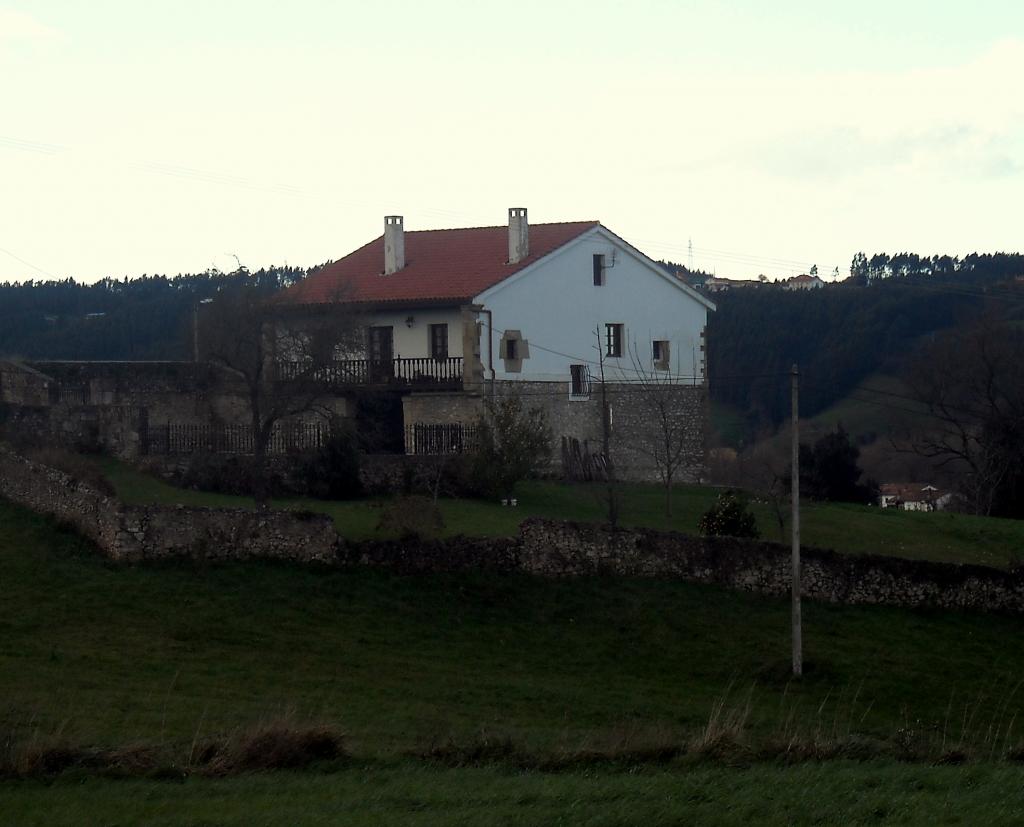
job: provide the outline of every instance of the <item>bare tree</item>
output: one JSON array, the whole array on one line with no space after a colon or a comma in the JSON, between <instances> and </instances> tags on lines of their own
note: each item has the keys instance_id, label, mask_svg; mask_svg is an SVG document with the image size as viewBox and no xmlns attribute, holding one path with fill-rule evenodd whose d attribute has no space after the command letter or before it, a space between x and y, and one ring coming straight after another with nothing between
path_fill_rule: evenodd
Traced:
<instances>
[{"instance_id":1,"label":"bare tree","mask_svg":"<svg viewBox=\"0 0 1024 827\"><path fill-rule=\"evenodd\" d=\"M653 462L665 491L665 513L667 519L671 519L673 486L681 469L691 460L695 444L694 428L700 426L691 417L687 405L683 404L683 388L692 387L697 392L699 387L669 370L667 363L664 370L648 363L647 359L639 355L635 341L629 350L634 374L630 387L630 397L649 429L641 428L635 436L637 450Z\"/></svg>"},{"instance_id":2,"label":"bare tree","mask_svg":"<svg viewBox=\"0 0 1024 827\"><path fill-rule=\"evenodd\" d=\"M264 508L269 498L267 482L267 453L275 428L285 420L316 412L325 413L334 374L332 367L338 356L354 353L362 345L362 329L355 314L336 302L312 307L297 308L274 302L272 292L258 287L241 285L222 289L211 302L203 307L198 320L199 358L220 370L236 383L245 399L252 437L253 463L252 493L258 505Z\"/></svg>"},{"instance_id":3,"label":"bare tree","mask_svg":"<svg viewBox=\"0 0 1024 827\"><path fill-rule=\"evenodd\" d=\"M1019 494L1024 482L1024 332L993 317L985 317L966 331L954 330L941 335L919 352L908 372L909 385L930 416L922 419L912 440L913 450L954 473L974 514L1020 513Z\"/></svg>"},{"instance_id":4,"label":"bare tree","mask_svg":"<svg viewBox=\"0 0 1024 827\"><path fill-rule=\"evenodd\" d=\"M779 455L772 445L769 444L751 451L749 477L744 483L752 488L758 498L768 505L779 533L779 543L786 543L786 526L790 514L791 492L791 467L786 457Z\"/></svg>"}]
</instances>

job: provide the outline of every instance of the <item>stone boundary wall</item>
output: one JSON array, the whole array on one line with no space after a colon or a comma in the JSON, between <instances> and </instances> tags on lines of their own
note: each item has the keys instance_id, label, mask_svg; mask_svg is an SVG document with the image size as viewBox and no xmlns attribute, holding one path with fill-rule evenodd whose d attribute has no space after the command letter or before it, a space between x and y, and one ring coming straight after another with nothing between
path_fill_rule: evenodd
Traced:
<instances>
[{"instance_id":1,"label":"stone boundary wall","mask_svg":"<svg viewBox=\"0 0 1024 827\"><path fill-rule=\"evenodd\" d=\"M530 519L521 524L519 540L520 567L525 571L548 576L612 575L638 577L665 577L720 585L733 589L772 595L788 595L790 590L790 548L770 542L719 537L703 537L641 529L613 530L603 526ZM931 607L1014 613L1024 613L1024 568L1007 571L979 566L919 561L876 555L853 555L809 547L802 549L802 596L822 601L847 604L882 604L906 607Z\"/></svg>"},{"instance_id":2,"label":"stone boundary wall","mask_svg":"<svg viewBox=\"0 0 1024 827\"><path fill-rule=\"evenodd\" d=\"M71 525L97 545L109 558L124 562L187 557L208 560L268 558L310 563L336 564L338 539L331 520L324 515L281 511L257 512L245 509L217 509L176 506L130 506L108 497L61 471L29 460L0 447L0 495L38 512L49 514Z\"/></svg>"},{"instance_id":3,"label":"stone boundary wall","mask_svg":"<svg viewBox=\"0 0 1024 827\"><path fill-rule=\"evenodd\" d=\"M729 538L708 538L642 529L612 530L605 526L529 518L523 522L518 537L396 541L346 541L338 537L328 516L300 512L194 508L178 506L126 506L59 471L26 459L0 446L0 496L73 525L112 559L126 562L178 558L213 560L277 559L334 566L373 566L408 574L476 571L521 572L550 577L604 576L659 577L715 584L737 590L780 596L789 593L790 564L789 549L775 543ZM1006 571L978 566L947 564L869 555L848 555L807 547L803 550L802 595L811 599L844 604L876 604L1024 614L1024 568Z\"/></svg>"}]
</instances>

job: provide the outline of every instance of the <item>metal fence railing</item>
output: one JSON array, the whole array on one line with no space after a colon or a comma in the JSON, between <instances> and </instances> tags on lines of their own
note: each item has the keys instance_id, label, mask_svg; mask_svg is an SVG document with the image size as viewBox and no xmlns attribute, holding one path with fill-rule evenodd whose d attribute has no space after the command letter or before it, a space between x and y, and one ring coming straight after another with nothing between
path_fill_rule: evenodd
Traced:
<instances>
[{"instance_id":1,"label":"metal fence railing","mask_svg":"<svg viewBox=\"0 0 1024 827\"><path fill-rule=\"evenodd\" d=\"M299 381L320 383L334 387L341 386L395 384L407 386L420 386L456 388L461 385L463 373L463 359L459 357L436 358L427 357L423 358L397 358L382 360L363 359L337 360L316 364L298 361L280 361L276 363L276 377L282 381Z\"/></svg>"},{"instance_id":2,"label":"metal fence railing","mask_svg":"<svg viewBox=\"0 0 1024 827\"><path fill-rule=\"evenodd\" d=\"M405 427L405 444L406 454L417 455L438 455L470 453L477 447L479 436L479 428L474 425L465 425L460 423L429 424L425 423L414 423Z\"/></svg>"},{"instance_id":3,"label":"metal fence railing","mask_svg":"<svg viewBox=\"0 0 1024 827\"><path fill-rule=\"evenodd\" d=\"M252 427L245 425L228 425L168 423L164 425L150 425L146 430L143 440L143 452L152 455L166 455L199 453L252 454L254 449ZM280 424L272 430L266 449L268 454L284 454L317 449L323 447L330 435L330 427L326 423L305 422Z\"/></svg>"}]
</instances>

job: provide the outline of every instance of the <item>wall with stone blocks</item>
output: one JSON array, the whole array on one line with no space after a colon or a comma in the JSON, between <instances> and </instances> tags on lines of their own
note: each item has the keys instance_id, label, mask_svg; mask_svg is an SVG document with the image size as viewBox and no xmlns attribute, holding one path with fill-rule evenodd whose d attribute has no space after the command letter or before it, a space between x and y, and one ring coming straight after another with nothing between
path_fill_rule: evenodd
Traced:
<instances>
[{"instance_id":1,"label":"wall with stone blocks","mask_svg":"<svg viewBox=\"0 0 1024 827\"><path fill-rule=\"evenodd\" d=\"M39 512L49 514L73 526L92 541L111 559L128 562L182 557L209 560L268 558L308 563L336 563L338 538L330 518L323 515L276 511L260 512L243 509L213 509L176 506L127 506L96 491L59 470L34 462L0 447L0 496Z\"/></svg>"},{"instance_id":2,"label":"wall with stone blocks","mask_svg":"<svg viewBox=\"0 0 1024 827\"><path fill-rule=\"evenodd\" d=\"M521 569L546 576L589 576L607 574L638 577L666 577L716 584L734 589L780 596L790 593L790 549L779 544L734 538L704 537L637 529L613 531L604 526L531 519L524 522L519 533ZM847 555L828 550L806 548L802 550L802 594L808 598L843 604L871 604L1024 613L1024 568L1006 571L971 565L947 564L870 555Z\"/></svg>"},{"instance_id":3,"label":"wall with stone blocks","mask_svg":"<svg viewBox=\"0 0 1024 827\"><path fill-rule=\"evenodd\" d=\"M614 530L605 526L536 519L525 520L516 538L455 538L440 540L346 542L337 536L330 518L316 514L151 506L127 507L55 469L30 461L0 446L0 496L72 524L113 560L130 561L175 558L226 560L269 558L336 566L367 565L410 574L463 571L524 572L547 577L609 576L674 578L774 596L788 595L790 584L789 548L772 543L731 538L708 538L638 529ZM1024 568L1007 571L968 565L955 565L868 555L842 555L825 549L803 549L802 588L806 598L842 604L875 604L1024 614Z\"/></svg>"},{"instance_id":4,"label":"wall with stone blocks","mask_svg":"<svg viewBox=\"0 0 1024 827\"><path fill-rule=\"evenodd\" d=\"M610 413L610 452L618 479L638 481L660 481L660 475L656 456L664 456L664 432L659 423L659 404L664 404L673 437L670 450L680 459L673 480L680 482L696 482L702 477L705 462L706 390L703 386L669 385L648 391L626 383L608 383L606 392ZM526 407L541 407L545 413L553 436L552 457L556 464L560 456L562 435L588 442L591 453L602 450L602 401L600 384L595 382L587 399L574 399L569 396L569 382L495 382L496 396L519 395Z\"/></svg>"}]
</instances>

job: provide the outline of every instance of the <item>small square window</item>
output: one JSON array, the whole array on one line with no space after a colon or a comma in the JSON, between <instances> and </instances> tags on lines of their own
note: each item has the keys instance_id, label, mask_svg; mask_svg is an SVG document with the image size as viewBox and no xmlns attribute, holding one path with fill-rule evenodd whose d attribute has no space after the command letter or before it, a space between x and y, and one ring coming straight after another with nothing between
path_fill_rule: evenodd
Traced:
<instances>
[{"instance_id":1,"label":"small square window","mask_svg":"<svg viewBox=\"0 0 1024 827\"><path fill-rule=\"evenodd\" d=\"M622 356L623 348L623 325L620 323L611 323L605 325L606 329L606 356L616 358Z\"/></svg>"}]
</instances>

